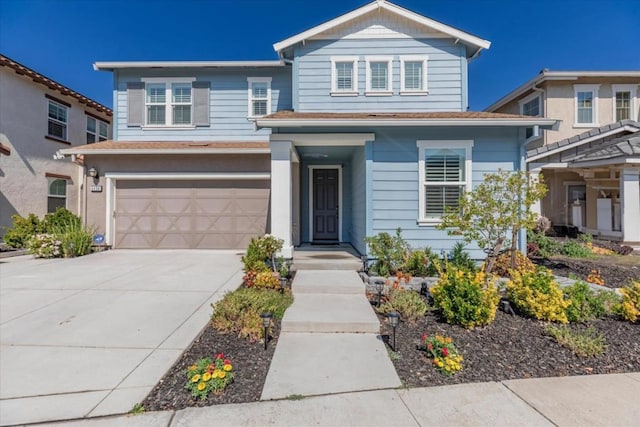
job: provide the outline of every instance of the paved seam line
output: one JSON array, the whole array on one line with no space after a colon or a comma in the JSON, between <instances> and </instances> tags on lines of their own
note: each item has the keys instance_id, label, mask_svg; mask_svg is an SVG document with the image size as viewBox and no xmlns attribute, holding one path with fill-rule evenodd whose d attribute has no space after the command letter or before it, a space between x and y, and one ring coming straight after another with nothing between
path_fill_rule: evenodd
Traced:
<instances>
[{"instance_id":1,"label":"paved seam line","mask_svg":"<svg viewBox=\"0 0 640 427\"><path fill-rule=\"evenodd\" d=\"M167 427L170 427L172 424L175 417L177 413L178 412L174 410L170 411L172 412L171 416L167 424Z\"/></svg>"},{"instance_id":2,"label":"paved seam line","mask_svg":"<svg viewBox=\"0 0 640 427\"><path fill-rule=\"evenodd\" d=\"M500 384L517 397L536 412L538 413L553 425L557 426L559 425L554 422L548 417L534 406L528 402L525 398L521 396L515 391L511 389L508 385L501 381Z\"/></svg>"},{"instance_id":3,"label":"paved seam line","mask_svg":"<svg viewBox=\"0 0 640 427\"><path fill-rule=\"evenodd\" d=\"M396 388L394 391L402 403L405 407L416 423L416 425L421 426L420 422L418 420L409 407L400 394Z\"/></svg>"}]
</instances>

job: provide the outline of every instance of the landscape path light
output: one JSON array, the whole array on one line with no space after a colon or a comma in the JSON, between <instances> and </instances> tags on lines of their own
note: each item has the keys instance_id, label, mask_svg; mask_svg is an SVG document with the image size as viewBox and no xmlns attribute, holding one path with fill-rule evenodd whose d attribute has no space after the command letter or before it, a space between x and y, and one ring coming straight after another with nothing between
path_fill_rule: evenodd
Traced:
<instances>
[{"instance_id":1,"label":"landscape path light","mask_svg":"<svg viewBox=\"0 0 640 427\"><path fill-rule=\"evenodd\" d=\"M262 320L262 324L264 329L264 347L265 351L267 349L268 337L268 333L269 327L271 323L272 317L273 317L271 313L264 312L260 316Z\"/></svg>"},{"instance_id":2,"label":"landscape path light","mask_svg":"<svg viewBox=\"0 0 640 427\"><path fill-rule=\"evenodd\" d=\"M381 303L381 298L384 287L385 282L382 280L376 280L374 283L376 288L377 294L377 304L375 304L379 307Z\"/></svg>"},{"instance_id":3,"label":"landscape path light","mask_svg":"<svg viewBox=\"0 0 640 427\"><path fill-rule=\"evenodd\" d=\"M400 317L399 313L394 311L387 314L390 325L392 327L393 331L393 344L392 348L394 352L397 351L396 346L396 330L399 324L400 318Z\"/></svg>"}]
</instances>

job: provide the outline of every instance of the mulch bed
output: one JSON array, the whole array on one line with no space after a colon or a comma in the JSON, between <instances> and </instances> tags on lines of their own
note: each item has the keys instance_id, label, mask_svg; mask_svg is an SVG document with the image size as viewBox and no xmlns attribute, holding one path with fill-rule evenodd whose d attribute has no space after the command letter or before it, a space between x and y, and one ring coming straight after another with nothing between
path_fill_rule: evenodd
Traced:
<instances>
[{"instance_id":1,"label":"mulch bed","mask_svg":"<svg viewBox=\"0 0 640 427\"><path fill-rule=\"evenodd\" d=\"M208 324L180 358L154 388L142 403L146 411L169 410L176 410L188 407L201 407L219 404L253 402L259 400L276 346L279 333L279 323L275 322L270 331L270 339L266 352L263 342L252 342L238 337L234 334L222 334ZM219 395L211 394L204 400L194 399L188 390L184 388L186 381L186 369L200 358L211 357L220 352L224 353L225 357L231 360L235 374L233 382Z\"/></svg>"},{"instance_id":2,"label":"mulch bed","mask_svg":"<svg viewBox=\"0 0 640 427\"><path fill-rule=\"evenodd\" d=\"M636 280L640 278L640 270L639 266L606 264L595 260L560 257L559 256L551 259L544 258L530 257L535 264L551 269L555 275L568 277L571 273L584 280L594 270L600 271L600 276L605 280L604 286L611 288L618 288L629 284L632 280Z\"/></svg>"},{"instance_id":3,"label":"mulch bed","mask_svg":"<svg viewBox=\"0 0 640 427\"><path fill-rule=\"evenodd\" d=\"M588 323L606 336L607 349L602 356L588 358L578 357L570 350L561 346L544 333L545 322L514 316L498 311L494 322L488 326L469 330L442 322L435 313L428 313L424 320L413 324L401 322L396 332L397 351L401 357L393 362L397 372L404 385L411 387L421 387L474 382L497 381L513 379L594 374L640 372L640 325L612 319L597 320ZM433 367L421 342L422 333L429 335L438 334L451 337L455 346L464 358L462 370L451 377L444 376ZM382 335L391 336L392 331L384 316L380 316ZM585 325L577 324L571 328L585 328Z\"/></svg>"}]
</instances>

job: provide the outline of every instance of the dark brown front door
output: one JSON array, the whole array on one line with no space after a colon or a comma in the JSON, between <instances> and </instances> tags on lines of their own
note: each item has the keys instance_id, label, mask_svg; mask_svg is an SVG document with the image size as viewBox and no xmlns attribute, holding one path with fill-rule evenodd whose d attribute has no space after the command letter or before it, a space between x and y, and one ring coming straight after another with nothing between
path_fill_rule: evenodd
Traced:
<instances>
[{"instance_id":1,"label":"dark brown front door","mask_svg":"<svg viewBox=\"0 0 640 427\"><path fill-rule=\"evenodd\" d=\"M313 169L313 241L337 241L339 237L338 229L339 225L339 215L338 196L339 192L338 169Z\"/></svg>"}]
</instances>

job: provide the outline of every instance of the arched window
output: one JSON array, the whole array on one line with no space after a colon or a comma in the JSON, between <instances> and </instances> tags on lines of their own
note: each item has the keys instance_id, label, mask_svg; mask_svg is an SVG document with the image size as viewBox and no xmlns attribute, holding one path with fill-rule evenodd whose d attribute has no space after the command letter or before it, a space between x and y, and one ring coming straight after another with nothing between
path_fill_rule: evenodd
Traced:
<instances>
[{"instance_id":1,"label":"arched window","mask_svg":"<svg viewBox=\"0 0 640 427\"><path fill-rule=\"evenodd\" d=\"M47 212L51 213L56 211L60 207L66 207L67 183L66 179L53 178L49 178L48 199Z\"/></svg>"}]
</instances>

